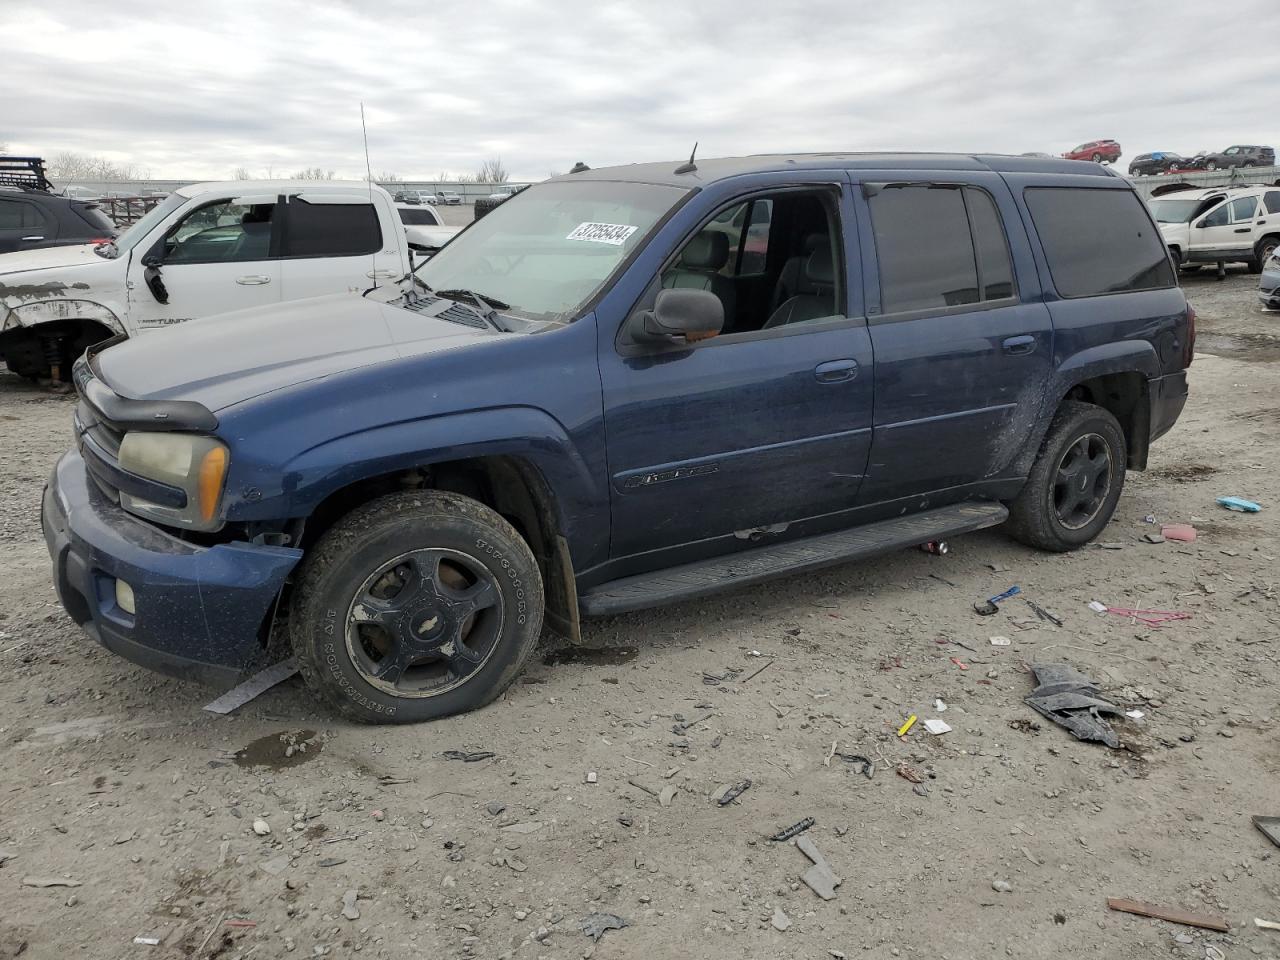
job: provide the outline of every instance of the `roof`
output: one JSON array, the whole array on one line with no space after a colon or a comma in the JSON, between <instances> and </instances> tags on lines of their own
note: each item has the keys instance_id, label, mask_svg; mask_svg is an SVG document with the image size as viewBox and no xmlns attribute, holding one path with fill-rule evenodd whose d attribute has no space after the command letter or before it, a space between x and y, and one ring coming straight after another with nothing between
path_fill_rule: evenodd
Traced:
<instances>
[{"instance_id":1,"label":"roof","mask_svg":"<svg viewBox=\"0 0 1280 960\"><path fill-rule=\"evenodd\" d=\"M559 176L556 181L592 180L640 182L681 186L699 186L734 177L760 173L807 169L974 171L1089 175L1111 177L1116 174L1097 163L1051 158L979 154L829 152L824 153L763 155L695 160L697 170L689 173L675 173L686 161L680 160L597 168Z\"/></svg>"},{"instance_id":2,"label":"roof","mask_svg":"<svg viewBox=\"0 0 1280 960\"><path fill-rule=\"evenodd\" d=\"M369 182L358 180L241 180L197 183L179 187L173 192L188 198L197 197L207 193L238 192L245 195L252 194L294 193L304 191L311 193L330 192L348 194L354 191L368 192L371 188ZM373 184L372 190L383 191L383 187Z\"/></svg>"}]
</instances>

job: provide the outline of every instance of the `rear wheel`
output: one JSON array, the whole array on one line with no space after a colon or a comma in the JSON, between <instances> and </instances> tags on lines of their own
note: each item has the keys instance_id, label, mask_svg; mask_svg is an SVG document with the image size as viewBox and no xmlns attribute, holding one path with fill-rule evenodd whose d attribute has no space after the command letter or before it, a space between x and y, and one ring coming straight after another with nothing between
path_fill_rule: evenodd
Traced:
<instances>
[{"instance_id":1,"label":"rear wheel","mask_svg":"<svg viewBox=\"0 0 1280 960\"><path fill-rule=\"evenodd\" d=\"M526 542L504 518L483 504L458 494L425 490L385 496L352 512L326 533L311 551L299 580L290 617L291 642L305 683L321 700L349 718L365 722L417 722L478 708L495 699L516 677L536 645L542 621L543 595L540 571Z\"/></svg>"},{"instance_id":2,"label":"rear wheel","mask_svg":"<svg viewBox=\"0 0 1280 960\"><path fill-rule=\"evenodd\" d=\"M1040 549L1061 553L1078 548L1096 538L1111 519L1123 487L1127 452L1125 437L1118 421L1109 411L1095 405L1077 401L1063 402L1046 436L1025 486L1010 508L1009 532L1017 540Z\"/></svg>"},{"instance_id":3,"label":"rear wheel","mask_svg":"<svg viewBox=\"0 0 1280 960\"><path fill-rule=\"evenodd\" d=\"M1255 248L1255 259L1249 263L1249 269L1251 273L1257 274L1261 273L1267 261L1280 246L1280 237L1269 236L1262 239Z\"/></svg>"},{"instance_id":4,"label":"rear wheel","mask_svg":"<svg viewBox=\"0 0 1280 960\"><path fill-rule=\"evenodd\" d=\"M1101 163L1104 157L1099 153L1095 152L1092 156L1092 161L1096 163Z\"/></svg>"}]
</instances>

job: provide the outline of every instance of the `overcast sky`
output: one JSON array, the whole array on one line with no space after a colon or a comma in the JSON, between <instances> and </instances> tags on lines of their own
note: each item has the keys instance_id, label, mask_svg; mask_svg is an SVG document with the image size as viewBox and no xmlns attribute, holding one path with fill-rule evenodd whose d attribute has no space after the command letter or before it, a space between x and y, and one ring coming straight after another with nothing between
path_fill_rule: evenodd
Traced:
<instances>
[{"instance_id":1,"label":"overcast sky","mask_svg":"<svg viewBox=\"0 0 1280 960\"><path fill-rule=\"evenodd\" d=\"M696 139L703 157L775 151L896 149L1058 153L1088 139L1120 139L1126 156L1163 148L1186 153L1238 143L1280 144L1280 51L1277 0L1232 0L1229 17L1213 18L1224 6L1197 0L922 0L872 3L864 0L687 0L681 3L546 0L539 4L513 0L356 3L339 0L223 0L208 4L0 0L0 26L6 82L0 101L0 144L47 157L67 149L139 164L155 178L227 178L241 165L261 176L316 165L353 177L364 173L358 102L365 101L373 168L409 179L473 171L485 157L501 156L515 179L540 179L582 160L593 166L686 156Z\"/></svg>"}]
</instances>

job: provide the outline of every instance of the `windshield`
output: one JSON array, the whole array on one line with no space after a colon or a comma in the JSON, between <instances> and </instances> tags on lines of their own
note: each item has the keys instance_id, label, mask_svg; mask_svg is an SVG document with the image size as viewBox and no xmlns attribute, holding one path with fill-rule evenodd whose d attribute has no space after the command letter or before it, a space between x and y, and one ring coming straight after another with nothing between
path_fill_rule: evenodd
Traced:
<instances>
[{"instance_id":1,"label":"windshield","mask_svg":"<svg viewBox=\"0 0 1280 960\"><path fill-rule=\"evenodd\" d=\"M188 202L187 198L175 193L168 196L144 215L136 222L124 230L115 242L116 249L122 253L130 249L150 233L154 226L168 217L170 213Z\"/></svg>"},{"instance_id":2,"label":"windshield","mask_svg":"<svg viewBox=\"0 0 1280 960\"><path fill-rule=\"evenodd\" d=\"M1207 201L1202 199L1168 199L1152 201L1151 207L1157 223L1183 223L1188 222L1200 211L1206 208L1206 203L1211 206L1221 200L1220 196Z\"/></svg>"},{"instance_id":3,"label":"windshield","mask_svg":"<svg viewBox=\"0 0 1280 960\"><path fill-rule=\"evenodd\" d=\"M571 320L607 281L628 255L641 245L654 225L688 193L684 188L642 183L594 181L558 181L529 188L512 197L470 226L418 271L418 276L436 290L467 289L510 305L508 312L534 320Z\"/></svg>"}]
</instances>

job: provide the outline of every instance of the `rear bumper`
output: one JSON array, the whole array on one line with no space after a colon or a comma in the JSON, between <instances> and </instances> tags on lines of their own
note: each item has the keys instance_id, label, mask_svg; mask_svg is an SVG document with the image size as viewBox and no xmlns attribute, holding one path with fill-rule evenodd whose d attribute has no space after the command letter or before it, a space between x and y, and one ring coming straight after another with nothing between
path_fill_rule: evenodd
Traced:
<instances>
[{"instance_id":1,"label":"rear bumper","mask_svg":"<svg viewBox=\"0 0 1280 960\"><path fill-rule=\"evenodd\" d=\"M78 451L66 453L56 466L43 496L42 527L52 561L55 586L62 606L92 639L119 655L147 667L179 678L219 684L233 683L249 670L265 665L264 626L288 575L302 555L298 550L241 543L202 547L182 541L131 515L107 499L89 477ZM116 604L116 579L124 580L133 590L135 613L130 615Z\"/></svg>"},{"instance_id":2,"label":"rear bumper","mask_svg":"<svg viewBox=\"0 0 1280 960\"><path fill-rule=\"evenodd\" d=\"M1161 377L1151 379L1148 383L1150 407L1151 440L1155 440L1166 433L1174 425L1185 406L1188 395L1186 369Z\"/></svg>"}]
</instances>

